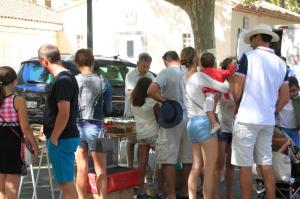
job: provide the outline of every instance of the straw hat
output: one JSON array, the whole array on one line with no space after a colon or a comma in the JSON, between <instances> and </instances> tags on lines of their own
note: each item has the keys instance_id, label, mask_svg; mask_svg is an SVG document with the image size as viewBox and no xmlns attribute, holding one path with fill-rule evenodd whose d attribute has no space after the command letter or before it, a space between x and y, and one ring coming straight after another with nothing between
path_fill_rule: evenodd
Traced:
<instances>
[{"instance_id":1,"label":"straw hat","mask_svg":"<svg viewBox=\"0 0 300 199\"><path fill-rule=\"evenodd\" d=\"M274 32L272 30L271 26L270 26L266 24L259 24L257 25L247 33L245 34L244 41L248 44L250 44L250 38L255 35L260 34L266 34L272 36L272 38L271 42L275 42L279 41L279 36Z\"/></svg>"}]
</instances>

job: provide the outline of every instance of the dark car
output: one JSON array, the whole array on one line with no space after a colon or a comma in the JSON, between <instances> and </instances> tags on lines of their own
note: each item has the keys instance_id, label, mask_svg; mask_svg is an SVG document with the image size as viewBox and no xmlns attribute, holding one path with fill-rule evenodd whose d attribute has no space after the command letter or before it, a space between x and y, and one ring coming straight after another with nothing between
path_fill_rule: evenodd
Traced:
<instances>
[{"instance_id":1,"label":"dark car","mask_svg":"<svg viewBox=\"0 0 300 199\"><path fill-rule=\"evenodd\" d=\"M17 83L17 87L16 89L18 94L25 97L27 105L29 119L31 123L36 123L40 124L42 123L44 108L45 108L46 94L49 85L54 79L52 75L41 66L37 58L33 58L29 60L21 63L21 68L18 74ZM107 57L99 56L95 55L95 63L94 70L96 74L102 75L108 79L112 86L112 90L113 110L111 114L104 116L108 116L115 117L122 116L124 111L125 89L125 79L127 72L128 72L136 67L136 64L130 62L126 60L120 59L116 56L112 57ZM74 60L74 56L68 55L61 56L62 60L62 65L69 70L75 75L79 73L79 71L75 66Z\"/></svg>"}]
</instances>

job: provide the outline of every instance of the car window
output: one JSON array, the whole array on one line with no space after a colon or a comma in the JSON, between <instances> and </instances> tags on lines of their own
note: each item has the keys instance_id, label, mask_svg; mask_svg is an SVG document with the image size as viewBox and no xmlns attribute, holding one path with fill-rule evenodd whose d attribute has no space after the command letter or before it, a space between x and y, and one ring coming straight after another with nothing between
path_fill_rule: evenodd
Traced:
<instances>
[{"instance_id":1,"label":"car window","mask_svg":"<svg viewBox=\"0 0 300 199\"><path fill-rule=\"evenodd\" d=\"M112 84L124 84L126 75L130 70L134 69L134 67L130 66L123 65L119 63L119 64L110 63L98 64L96 63L94 70L96 74L100 75L100 74L107 78L110 82Z\"/></svg>"},{"instance_id":2,"label":"car window","mask_svg":"<svg viewBox=\"0 0 300 199\"><path fill-rule=\"evenodd\" d=\"M52 75L47 72L39 63L40 62L26 62L22 64L22 70L19 72L21 73L19 76L19 82L26 83L46 83L46 84L50 83L53 79Z\"/></svg>"}]
</instances>

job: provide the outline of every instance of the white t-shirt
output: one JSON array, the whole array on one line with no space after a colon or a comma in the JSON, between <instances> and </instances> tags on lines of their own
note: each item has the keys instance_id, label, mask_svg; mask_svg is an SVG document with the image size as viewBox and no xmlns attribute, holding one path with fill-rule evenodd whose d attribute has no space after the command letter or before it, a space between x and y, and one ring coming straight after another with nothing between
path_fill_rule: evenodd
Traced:
<instances>
[{"instance_id":1,"label":"white t-shirt","mask_svg":"<svg viewBox=\"0 0 300 199\"><path fill-rule=\"evenodd\" d=\"M190 118L201 115L206 115L204 110L203 107L205 99L205 95L202 91L204 87L208 87L216 90L220 92L225 93L229 91L229 86L227 82L223 83L220 82L216 80L214 80L207 75L201 72L196 72L186 80L184 80L182 84L183 90L184 103L187 110L188 116Z\"/></svg>"},{"instance_id":2,"label":"white t-shirt","mask_svg":"<svg viewBox=\"0 0 300 199\"><path fill-rule=\"evenodd\" d=\"M182 86L182 82L183 76L187 71L186 67L184 66L174 65L163 69L156 77L154 81L155 82L160 85L161 95L167 98L168 99L174 100L180 103L182 107L183 110L186 110L184 106L183 99Z\"/></svg>"},{"instance_id":3,"label":"white t-shirt","mask_svg":"<svg viewBox=\"0 0 300 199\"><path fill-rule=\"evenodd\" d=\"M293 105L291 98L288 103L289 104L286 104L278 114L278 126L281 127L291 129L296 129L297 127L297 123L296 116Z\"/></svg>"},{"instance_id":4,"label":"white t-shirt","mask_svg":"<svg viewBox=\"0 0 300 199\"><path fill-rule=\"evenodd\" d=\"M263 47L257 47L257 49L246 52L242 57L237 71L235 74L245 77L245 80L243 93L236 118L236 122L237 121L249 124L268 125L275 125L275 107L278 97L278 92L280 88L283 84L287 84L287 72L286 65L282 59L275 55L274 50L269 48Z\"/></svg>"},{"instance_id":5,"label":"white t-shirt","mask_svg":"<svg viewBox=\"0 0 300 199\"><path fill-rule=\"evenodd\" d=\"M125 100L124 115L127 116L132 116L132 112L130 108L130 102L129 98L130 98L129 94L129 90L133 90L135 87L139 79L139 78L143 77L147 77L153 80L154 78L154 77L152 73L148 71L144 76L140 75L140 74L137 67L135 69L127 73L125 80Z\"/></svg>"},{"instance_id":6,"label":"white t-shirt","mask_svg":"<svg viewBox=\"0 0 300 199\"><path fill-rule=\"evenodd\" d=\"M131 105L131 109L135 119L136 124L137 138L138 139L144 139L157 135L159 127L155 116L153 107L157 102L151 98L146 98L144 104L140 107Z\"/></svg>"}]
</instances>

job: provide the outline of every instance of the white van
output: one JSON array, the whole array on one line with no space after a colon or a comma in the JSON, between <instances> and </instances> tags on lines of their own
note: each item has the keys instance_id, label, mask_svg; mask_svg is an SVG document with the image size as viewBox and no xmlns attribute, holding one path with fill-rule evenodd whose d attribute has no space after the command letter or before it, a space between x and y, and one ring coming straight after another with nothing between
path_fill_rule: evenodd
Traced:
<instances>
[{"instance_id":1,"label":"white van","mask_svg":"<svg viewBox=\"0 0 300 199\"><path fill-rule=\"evenodd\" d=\"M274 32L275 32L279 35L280 39L278 42L271 43L271 48L273 48L278 56L281 56L286 58L288 67L289 66L293 66L297 64L297 59L299 64L300 62L300 24L293 24L289 25L276 25L272 27ZM237 52L237 57L240 58L244 52L251 49L250 45L245 43L244 40L244 35L250 30L243 29L239 29L238 33Z\"/></svg>"}]
</instances>

